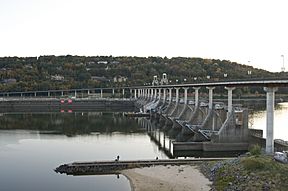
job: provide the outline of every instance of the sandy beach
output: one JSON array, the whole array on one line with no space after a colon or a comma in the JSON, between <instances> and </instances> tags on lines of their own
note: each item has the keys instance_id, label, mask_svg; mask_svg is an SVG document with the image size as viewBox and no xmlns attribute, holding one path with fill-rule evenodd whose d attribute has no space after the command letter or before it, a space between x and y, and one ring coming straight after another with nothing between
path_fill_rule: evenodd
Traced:
<instances>
[{"instance_id":1,"label":"sandy beach","mask_svg":"<svg viewBox=\"0 0 288 191\"><path fill-rule=\"evenodd\" d=\"M210 186L212 183L198 170L196 166L185 165L177 166L172 166L159 166L140 168L130 169L122 171L122 174L126 176L130 181L131 186L133 191L194 191L192 190L198 191L202 190L203 191L210 190Z\"/></svg>"}]
</instances>

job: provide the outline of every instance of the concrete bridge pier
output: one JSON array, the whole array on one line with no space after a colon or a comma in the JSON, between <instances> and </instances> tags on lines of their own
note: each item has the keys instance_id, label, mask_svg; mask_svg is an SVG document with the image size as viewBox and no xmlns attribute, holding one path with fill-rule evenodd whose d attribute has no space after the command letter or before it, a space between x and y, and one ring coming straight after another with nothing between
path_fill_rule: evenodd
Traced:
<instances>
[{"instance_id":1,"label":"concrete bridge pier","mask_svg":"<svg viewBox=\"0 0 288 191\"><path fill-rule=\"evenodd\" d=\"M134 98L137 99L137 89L134 89Z\"/></svg>"},{"instance_id":2,"label":"concrete bridge pier","mask_svg":"<svg viewBox=\"0 0 288 191\"><path fill-rule=\"evenodd\" d=\"M164 128L164 130L168 131L169 130L170 130L173 124L173 123L169 118L174 115L173 114L175 110L176 109L177 109L178 102L179 96L179 89L181 88L175 88L176 92L175 104L174 102L173 104L173 99L172 97L173 91L172 87L170 90L169 88L169 96L170 100L169 101L169 105L165 113L164 118L165 123Z\"/></svg>"},{"instance_id":3,"label":"concrete bridge pier","mask_svg":"<svg viewBox=\"0 0 288 191\"><path fill-rule=\"evenodd\" d=\"M186 87L182 88L184 89L184 104L187 104L188 98L187 99L188 89L190 89Z\"/></svg>"},{"instance_id":4,"label":"concrete bridge pier","mask_svg":"<svg viewBox=\"0 0 288 191\"><path fill-rule=\"evenodd\" d=\"M193 87L193 88L195 91L195 99L194 97L195 101L195 107L196 109L199 105L199 91L200 87Z\"/></svg>"},{"instance_id":5,"label":"concrete bridge pier","mask_svg":"<svg viewBox=\"0 0 288 191\"><path fill-rule=\"evenodd\" d=\"M150 89L147 89L147 100L146 98L147 102L150 98Z\"/></svg>"},{"instance_id":6,"label":"concrete bridge pier","mask_svg":"<svg viewBox=\"0 0 288 191\"><path fill-rule=\"evenodd\" d=\"M176 92L176 96L175 100L176 104L177 105L179 101L179 89L181 88L175 88Z\"/></svg>"},{"instance_id":7,"label":"concrete bridge pier","mask_svg":"<svg viewBox=\"0 0 288 191\"><path fill-rule=\"evenodd\" d=\"M235 90L235 87L225 87L226 90L228 90L228 111L227 116L231 114L232 112L232 101L233 103L232 98L233 94L232 96L232 91Z\"/></svg>"},{"instance_id":8,"label":"concrete bridge pier","mask_svg":"<svg viewBox=\"0 0 288 191\"><path fill-rule=\"evenodd\" d=\"M133 98L133 90L131 89L129 90L130 94L130 98Z\"/></svg>"},{"instance_id":9,"label":"concrete bridge pier","mask_svg":"<svg viewBox=\"0 0 288 191\"><path fill-rule=\"evenodd\" d=\"M173 88L169 88L169 105L172 101L172 92Z\"/></svg>"},{"instance_id":10,"label":"concrete bridge pier","mask_svg":"<svg viewBox=\"0 0 288 191\"><path fill-rule=\"evenodd\" d=\"M150 91L150 102L152 102L154 97L154 89L151 88Z\"/></svg>"},{"instance_id":11,"label":"concrete bridge pier","mask_svg":"<svg viewBox=\"0 0 288 191\"><path fill-rule=\"evenodd\" d=\"M160 111L160 120L159 118L160 128L161 126L164 130L166 127L166 117L168 114L172 106L172 92L173 88L168 88L167 91L168 89L168 94L166 104L168 105L164 107L162 111Z\"/></svg>"},{"instance_id":12,"label":"concrete bridge pier","mask_svg":"<svg viewBox=\"0 0 288 191\"><path fill-rule=\"evenodd\" d=\"M274 152L274 110L275 96L275 92L279 89L276 87L264 87L264 89L266 92L266 110L267 114L266 119L266 153L269 154L273 154Z\"/></svg>"},{"instance_id":13,"label":"concrete bridge pier","mask_svg":"<svg viewBox=\"0 0 288 191\"><path fill-rule=\"evenodd\" d=\"M188 100L187 98L188 90L190 88L184 87L184 93L183 104L180 103L178 106L179 111L177 112L176 117L172 118L174 117L169 118L173 121L173 125L172 128L169 132L169 136L174 138L181 137L182 137L181 134L184 127L181 127L183 126L179 123L182 123L183 119L185 113L188 108L187 104Z\"/></svg>"},{"instance_id":14,"label":"concrete bridge pier","mask_svg":"<svg viewBox=\"0 0 288 191\"><path fill-rule=\"evenodd\" d=\"M212 110L213 108L213 89L214 91L215 87L206 87L209 91L209 102L208 106L209 110Z\"/></svg>"},{"instance_id":15,"label":"concrete bridge pier","mask_svg":"<svg viewBox=\"0 0 288 191\"><path fill-rule=\"evenodd\" d=\"M155 89L157 88L153 89L154 91L154 93L153 96L154 94L153 101L157 100L157 89Z\"/></svg>"}]
</instances>

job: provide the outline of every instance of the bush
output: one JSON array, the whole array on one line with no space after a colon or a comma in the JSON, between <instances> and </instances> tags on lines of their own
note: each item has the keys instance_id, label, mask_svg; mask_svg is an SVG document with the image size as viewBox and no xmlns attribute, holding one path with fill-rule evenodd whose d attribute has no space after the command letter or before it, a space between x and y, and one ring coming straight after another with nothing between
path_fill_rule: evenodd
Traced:
<instances>
[{"instance_id":1,"label":"bush","mask_svg":"<svg viewBox=\"0 0 288 191\"><path fill-rule=\"evenodd\" d=\"M258 145L252 145L254 146L250 147L249 151L252 156L257 156L261 155L261 147Z\"/></svg>"},{"instance_id":2,"label":"bush","mask_svg":"<svg viewBox=\"0 0 288 191\"><path fill-rule=\"evenodd\" d=\"M250 171L259 170L263 169L265 166L265 162L260 158L248 157L250 158L246 158L242 160L242 163L245 169Z\"/></svg>"}]
</instances>

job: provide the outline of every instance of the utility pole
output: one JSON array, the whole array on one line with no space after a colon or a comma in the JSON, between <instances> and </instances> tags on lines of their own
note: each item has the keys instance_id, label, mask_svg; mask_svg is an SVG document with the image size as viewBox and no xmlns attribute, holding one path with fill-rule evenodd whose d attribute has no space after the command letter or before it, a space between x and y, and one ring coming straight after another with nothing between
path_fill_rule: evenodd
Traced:
<instances>
[{"instance_id":1,"label":"utility pole","mask_svg":"<svg viewBox=\"0 0 288 191\"><path fill-rule=\"evenodd\" d=\"M283 66L281 68L281 72L285 72L284 59L284 55L281 55L281 56L283 60Z\"/></svg>"}]
</instances>

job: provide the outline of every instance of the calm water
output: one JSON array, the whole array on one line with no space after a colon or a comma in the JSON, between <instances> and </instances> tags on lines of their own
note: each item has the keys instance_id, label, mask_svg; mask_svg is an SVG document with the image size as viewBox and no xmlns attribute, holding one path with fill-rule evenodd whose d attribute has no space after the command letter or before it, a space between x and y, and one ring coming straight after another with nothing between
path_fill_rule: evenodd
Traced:
<instances>
[{"instance_id":1,"label":"calm water","mask_svg":"<svg viewBox=\"0 0 288 191\"><path fill-rule=\"evenodd\" d=\"M121 159L151 159L157 156L160 158L167 158L165 154L158 150L158 147L152 143L145 131L141 130L136 122L122 117L117 114L83 113L70 114L52 113L50 114L12 114L0 116L0 191L18 191L59 190L63 191L84 190L127 191L131 190L129 182L126 177L114 175L88 176L70 176L57 174L53 171L59 164L76 161L113 160L119 154Z\"/></svg>"},{"instance_id":2,"label":"calm water","mask_svg":"<svg viewBox=\"0 0 288 191\"><path fill-rule=\"evenodd\" d=\"M140 125L133 119L128 119L117 113L57 113L27 114L6 114L0 116L0 191L35 191L41 190L68 191L80 190L95 191L99 190L110 191L127 191L131 190L129 182L126 177L114 175L88 176L70 176L57 174L52 170L61 164L76 161L113 160L119 154L121 159L149 159L157 157L162 158L168 158L150 138L144 128L140 128ZM288 140L288 103L277 106L275 114L275 138ZM266 111L257 111L250 115L251 128L263 129L266 137ZM169 140L166 140L167 147ZM158 136L164 136L162 133Z\"/></svg>"},{"instance_id":3,"label":"calm water","mask_svg":"<svg viewBox=\"0 0 288 191\"><path fill-rule=\"evenodd\" d=\"M286 141L288 141L288 103L282 103L276 105L276 109L274 117L274 138L277 139L282 139ZM266 111L255 111L257 112L253 112L249 117L250 125L251 128L262 129L263 131L263 136L266 137Z\"/></svg>"}]
</instances>

